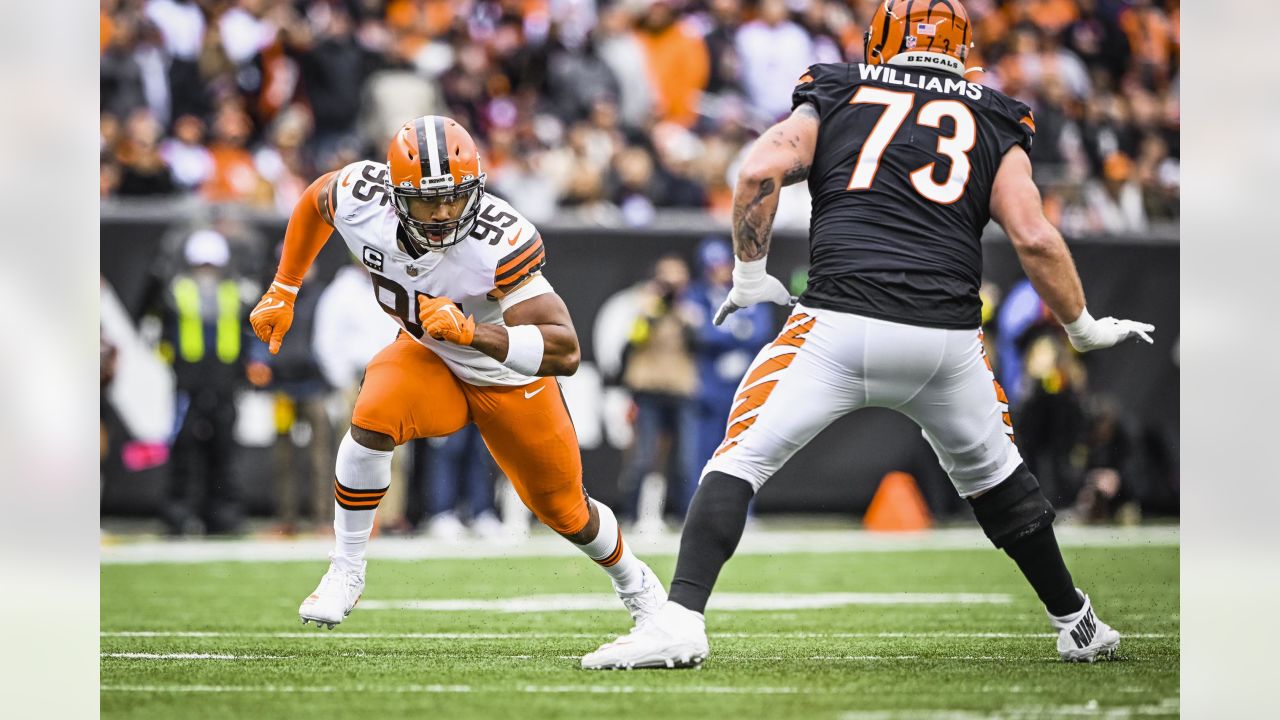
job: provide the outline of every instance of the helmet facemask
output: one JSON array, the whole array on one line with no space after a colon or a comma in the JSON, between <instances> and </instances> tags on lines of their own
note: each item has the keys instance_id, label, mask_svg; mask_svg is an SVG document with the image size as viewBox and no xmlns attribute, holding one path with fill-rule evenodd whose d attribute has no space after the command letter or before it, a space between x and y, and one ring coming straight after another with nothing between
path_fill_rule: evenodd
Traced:
<instances>
[{"instance_id":1,"label":"helmet facemask","mask_svg":"<svg viewBox=\"0 0 1280 720\"><path fill-rule=\"evenodd\" d=\"M476 224L484 191L485 174L481 174L478 178L470 179L458 185L454 185L452 176L424 178L422 188L390 186L393 208L409 242L417 253L441 251L460 242L468 236Z\"/></svg>"}]
</instances>

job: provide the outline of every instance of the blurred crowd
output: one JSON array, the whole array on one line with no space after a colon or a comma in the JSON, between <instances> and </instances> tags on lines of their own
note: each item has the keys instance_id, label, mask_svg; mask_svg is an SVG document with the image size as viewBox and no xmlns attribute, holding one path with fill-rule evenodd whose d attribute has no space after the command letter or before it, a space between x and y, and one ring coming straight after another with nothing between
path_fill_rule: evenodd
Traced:
<instances>
[{"instance_id":1,"label":"blurred crowd","mask_svg":"<svg viewBox=\"0 0 1280 720\"><path fill-rule=\"evenodd\" d=\"M211 202L236 202L287 213L312 178L356 159L381 157L391 133L409 117L446 114L465 124L479 140L491 187L536 222L569 212L608 225L643 225L661 208L701 209L723 218L729 211L737 159L754 136L789 111L793 83L812 62L862 61L862 34L878 0L101 0L101 68L100 189L102 197L197 195ZM1177 219L1179 190L1179 0L966 0L978 42L969 64L984 69L968 77L1028 102L1036 114L1038 133L1032 154L1048 213L1069 234L1142 232L1153 222ZM800 214L779 210L779 224L807 222L807 200Z\"/></svg>"}]
</instances>

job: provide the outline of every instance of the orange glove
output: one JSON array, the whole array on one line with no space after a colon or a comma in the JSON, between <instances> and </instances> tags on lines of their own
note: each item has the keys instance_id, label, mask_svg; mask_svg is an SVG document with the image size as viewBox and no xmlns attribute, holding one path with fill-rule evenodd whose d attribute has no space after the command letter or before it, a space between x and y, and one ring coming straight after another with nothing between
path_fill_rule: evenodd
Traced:
<instances>
[{"instance_id":1,"label":"orange glove","mask_svg":"<svg viewBox=\"0 0 1280 720\"><path fill-rule=\"evenodd\" d=\"M425 332L435 339L460 345L472 345L475 333L475 320L470 316L465 316L454 302L446 297L429 298L424 295L419 295L419 320Z\"/></svg>"},{"instance_id":2,"label":"orange glove","mask_svg":"<svg viewBox=\"0 0 1280 720\"><path fill-rule=\"evenodd\" d=\"M274 281L250 315L249 319L256 336L261 340L269 343L269 351L273 354L278 353L284 336L291 327L298 288L288 286Z\"/></svg>"}]
</instances>

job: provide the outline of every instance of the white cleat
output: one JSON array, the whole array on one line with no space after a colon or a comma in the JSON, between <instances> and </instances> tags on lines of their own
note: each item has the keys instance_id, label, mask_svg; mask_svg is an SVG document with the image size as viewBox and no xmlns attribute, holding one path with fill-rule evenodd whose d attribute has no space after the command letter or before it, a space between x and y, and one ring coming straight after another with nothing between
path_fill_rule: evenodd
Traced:
<instances>
[{"instance_id":1,"label":"white cleat","mask_svg":"<svg viewBox=\"0 0 1280 720\"><path fill-rule=\"evenodd\" d=\"M667 600L667 594L659 579L653 571L645 563L643 571L642 589L634 593L617 593L620 599L632 617L636 627L646 623L654 617Z\"/></svg>"},{"instance_id":2,"label":"white cleat","mask_svg":"<svg viewBox=\"0 0 1280 720\"><path fill-rule=\"evenodd\" d=\"M598 650L583 657L580 664L585 669L696 668L700 666L709 653L704 616L668 600L651 618L633 628L630 633L602 646Z\"/></svg>"},{"instance_id":3,"label":"white cleat","mask_svg":"<svg viewBox=\"0 0 1280 720\"><path fill-rule=\"evenodd\" d=\"M1120 642L1121 637L1119 633L1096 617L1089 597L1077 588L1077 592L1084 601L1084 605L1078 612L1062 617L1049 616L1051 622L1059 634L1056 647L1063 662L1093 662L1100 659L1113 659Z\"/></svg>"},{"instance_id":4,"label":"white cleat","mask_svg":"<svg viewBox=\"0 0 1280 720\"><path fill-rule=\"evenodd\" d=\"M302 624L306 625L309 621L315 623L317 627L326 626L331 630L343 621L359 601L365 585L364 574L365 564L362 560L359 571L341 571L333 562L333 557L330 553L331 564L315 591L303 601L299 609Z\"/></svg>"}]
</instances>

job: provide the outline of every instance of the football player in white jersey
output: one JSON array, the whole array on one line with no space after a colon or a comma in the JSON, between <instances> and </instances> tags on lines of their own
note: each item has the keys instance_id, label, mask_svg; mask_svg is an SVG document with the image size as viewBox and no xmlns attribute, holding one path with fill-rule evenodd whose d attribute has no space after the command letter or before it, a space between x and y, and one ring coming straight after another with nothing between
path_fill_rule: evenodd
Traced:
<instances>
[{"instance_id":1,"label":"football player in white jersey","mask_svg":"<svg viewBox=\"0 0 1280 720\"><path fill-rule=\"evenodd\" d=\"M276 353L292 321L293 307L305 273L334 229L369 270L379 304L404 327L396 339L368 364L348 432L337 453L335 491L335 544L327 574L298 610L303 622L334 627L352 611L365 586L365 554L377 506L389 486L393 447L415 438L449 435L473 421L526 506L545 524L577 546L607 572L617 593L637 624L658 609L667 597L657 577L625 544L612 510L585 494L578 441L556 377L576 372L580 346L568 310L540 271L546 259L539 231L504 201L486 193L476 144L462 125L442 116L424 116L404 124L391 140L386 163L360 161L316 179L293 209L277 274L250 318L256 334Z\"/></svg>"}]
</instances>

